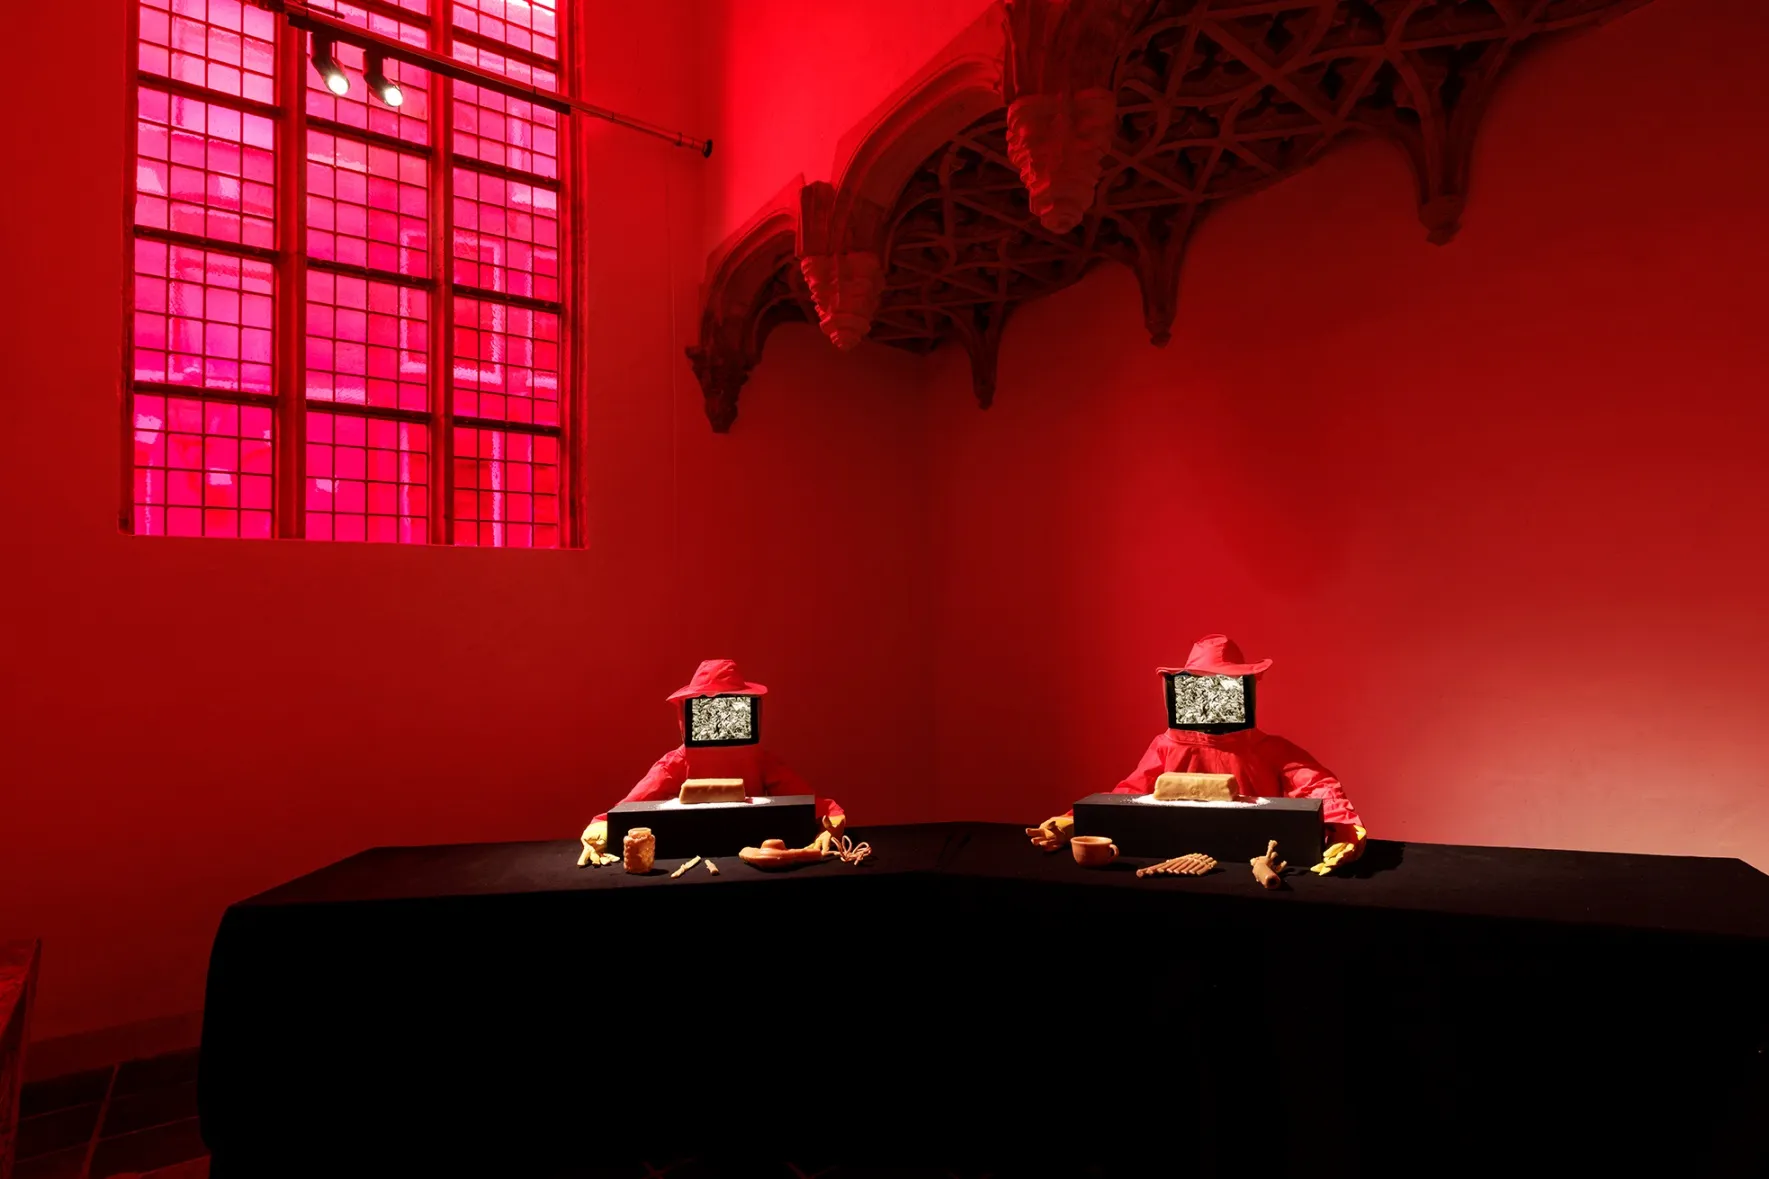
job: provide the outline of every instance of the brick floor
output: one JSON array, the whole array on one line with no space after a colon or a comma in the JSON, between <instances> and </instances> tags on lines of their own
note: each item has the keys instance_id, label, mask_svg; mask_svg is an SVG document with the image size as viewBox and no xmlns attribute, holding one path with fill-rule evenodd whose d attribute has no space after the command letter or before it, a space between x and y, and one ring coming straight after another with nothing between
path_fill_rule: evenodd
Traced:
<instances>
[{"instance_id":1,"label":"brick floor","mask_svg":"<svg viewBox=\"0 0 1769 1179\"><path fill-rule=\"evenodd\" d=\"M19 1151L13 1179L208 1179L208 1158L197 1129L195 1083L197 1052L190 1050L25 1084L20 1096Z\"/></svg>"}]
</instances>

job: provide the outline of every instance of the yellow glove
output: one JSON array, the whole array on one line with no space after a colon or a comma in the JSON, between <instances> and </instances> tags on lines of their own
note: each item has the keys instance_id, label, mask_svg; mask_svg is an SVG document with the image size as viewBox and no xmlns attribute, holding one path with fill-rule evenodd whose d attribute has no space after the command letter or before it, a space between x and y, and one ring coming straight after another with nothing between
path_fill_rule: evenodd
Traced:
<instances>
[{"instance_id":1,"label":"yellow glove","mask_svg":"<svg viewBox=\"0 0 1769 1179\"><path fill-rule=\"evenodd\" d=\"M1366 840L1366 829L1361 826L1352 826L1352 839L1332 843L1325 851L1321 862L1310 869L1315 874L1326 875L1335 867L1353 862L1361 856Z\"/></svg>"},{"instance_id":2,"label":"yellow glove","mask_svg":"<svg viewBox=\"0 0 1769 1179\"><path fill-rule=\"evenodd\" d=\"M596 820L588 825L580 838L583 849L576 866L582 867L592 863L600 867L615 862L621 857L605 853L608 837L606 820Z\"/></svg>"},{"instance_id":3,"label":"yellow glove","mask_svg":"<svg viewBox=\"0 0 1769 1179\"><path fill-rule=\"evenodd\" d=\"M833 814L826 815L821 821L823 829L807 848L827 853L834 847L839 848L845 825L845 813Z\"/></svg>"},{"instance_id":4,"label":"yellow glove","mask_svg":"<svg viewBox=\"0 0 1769 1179\"><path fill-rule=\"evenodd\" d=\"M1071 840L1075 820L1070 816L1058 816L1048 819L1037 827L1029 827L1024 830L1035 846L1047 851L1056 851Z\"/></svg>"}]
</instances>

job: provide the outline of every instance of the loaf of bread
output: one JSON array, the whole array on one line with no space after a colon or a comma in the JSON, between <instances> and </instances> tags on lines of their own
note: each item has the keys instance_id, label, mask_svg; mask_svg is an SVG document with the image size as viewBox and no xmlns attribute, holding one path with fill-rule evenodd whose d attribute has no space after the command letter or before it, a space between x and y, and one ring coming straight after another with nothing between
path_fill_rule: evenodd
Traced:
<instances>
[{"instance_id":1,"label":"loaf of bread","mask_svg":"<svg viewBox=\"0 0 1769 1179\"><path fill-rule=\"evenodd\" d=\"M1236 797L1236 778L1231 774L1221 774L1166 772L1160 775L1154 783L1153 793L1156 800L1231 801Z\"/></svg>"},{"instance_id":2,"label":"loaf of bread","mask_svg":"<svg viewBox=\"0 0 1769 1179\"><path fill-rule=\"evenodd\" d=\"M747 798L744 779L731 778L686 779L680 788L679 801L683 804L693 804L717 802L740 802Z\"/></svg>"}]
</instances>

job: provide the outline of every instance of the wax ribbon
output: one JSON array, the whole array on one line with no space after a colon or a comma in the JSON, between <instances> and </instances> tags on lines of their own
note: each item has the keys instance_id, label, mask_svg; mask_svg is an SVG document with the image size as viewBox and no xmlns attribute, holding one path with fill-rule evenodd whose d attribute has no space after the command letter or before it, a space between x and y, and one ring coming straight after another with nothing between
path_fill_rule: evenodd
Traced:
<instances>
[{"instance_id":1,"label":"wax ribbon","mask_svg":"<svg viewBox=\"0 0 1769 1179\"><path fill-rule=\"evenodd\" d=\"M869 856L873 852L868 843L862 842L856 846L850 836L842 835L838 844L832 839L830 850L834 851L839 857L843 863L857 865Z\"/></svg>"}]
</instances>

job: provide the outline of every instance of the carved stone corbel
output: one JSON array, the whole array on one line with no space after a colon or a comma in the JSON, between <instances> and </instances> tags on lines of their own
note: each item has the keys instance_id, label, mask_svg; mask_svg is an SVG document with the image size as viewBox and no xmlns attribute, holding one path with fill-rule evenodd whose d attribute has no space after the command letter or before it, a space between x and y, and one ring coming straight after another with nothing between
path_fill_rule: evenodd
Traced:
<instances>
[{"instance_id":1,"label":"carved stone corbel","mask_svg":"<svg viewBox=\"0 0 1769 1179\"><path fill-rule=\"evenodd\" d=\"M1122 239L1113 249L1102 244L1108 254L1131 268L1137 277L1142 300L1145 327L1154 346L1163 347L1169 342L1176 317L1179 279L1190 234L1201 213L1195 203L1169 209L1110 214Z\"/></svg>"},{"instance_id":2,"label":"carved stone corbel","mask_svg":"<svg viewBox=\"0 0 1769 1179\"><path fill-rule=\"evenodd\" d=\"M728 433L736 418L739 394L759 358L746 355L740 343L731 339L729 334L715 331L713 339L687 348L686 352L702 390L705 413L715 433Z\"/></svg>"},{"instance_id":3,"label":"carved stone corbel","mask_svg":"<svg viewBox=\"0 0 1769 1179\"><path fill-rule=\"evenodd\" d=\"M884 211L864 197L845 198L828 182L813 182L802 189L797 252L801 271L822 330L837 348L847 352L860 343L870 331L884 287L881 233Z\"/></svg>"},{"instance_id":4,"label":"carved stone corbel","mask_svg":"<svg viewBox=\"0 0 1769 1179\"><path fill-rule=\"evenodd\" d=\"M703 393L706 414L715 432L728 433L736 418L739 395L760 357L766 338L779 323L805 319L809 300L794 263L800 190L804 187L802 178L795 179L753 218L718 247L709 260L707 279L702 288L702 308L698 341L684 350Z\"/></svg>"},{"instance_id":5,"label":"carved stone corbel","mask_svg":"<svg viewBox=\"0 0 1769 1179\"><path fill-rule=\"evenodd\" d=\"M1006 0L1003 23L1006 37L1002 90L1007 106L1007 144L1009 157L1027 189L1030 208L1047 230L1065 234L1079 224L1093 202L1115 126L1116 106L1113 73L1121 45L1150 5L1146 0Z\"/></svg>"},{"instance_id":6,"label":"carved stone corbel","mask_svg":"<svg viewBox=\"0 0 1769 1179\"><path fill-rule=\"evenodd\" d=\"M974 395L980 408L986 410L992 405L996 390L998 358L1002 331L1012 306L1004 303L975 305L951 317L955 337L966 352L971 364Z\"/></svg>"}]
</instances>

